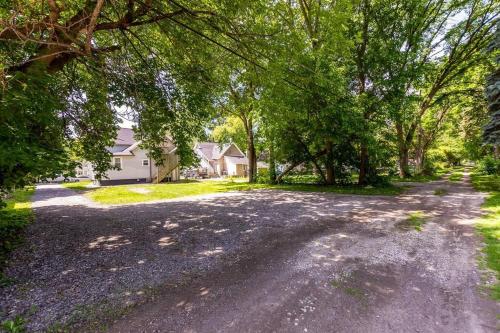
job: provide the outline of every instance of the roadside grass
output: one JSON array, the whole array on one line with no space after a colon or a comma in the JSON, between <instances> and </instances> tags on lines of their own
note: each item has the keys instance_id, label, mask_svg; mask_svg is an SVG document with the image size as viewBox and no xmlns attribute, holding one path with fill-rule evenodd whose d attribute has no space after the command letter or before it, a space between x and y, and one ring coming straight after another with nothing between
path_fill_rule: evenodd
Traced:
<instances>
[{"instance_id":1,"label":"roadside grass","mask_svg":"<svg viewBox=\"0 0 500 333\"><path fill-rule=\"evenodd\" d=\"M1 326L2 330L8 333L18 333L25 332L26 330L25 323L26 325L25 319L21 316L17 316L13 319L2 322L0 328Z\"/></svg>"},{"instance_id":2,"label":"roadside grass","mask_svg":"<svg viewBox=\"0 0 500 333\"><path fill-rule=\"evenodd\" d=\"M89 180L85 180L83 181L75 182L71 182L63 183L62 186L76 191L84 191L89 189L87 186L91 184L91 181Z\"/></svg>"},{"instance_id":3,"label":"roadside grass","mask_svg":"<svg viewBox=\"0 0 500 333\"><path fill-rule=\"evenodd\" d=\"M462 180L463 178L463 173L461 172L454 172L449 176L448 180L453 182L457 182Z\"/></svg>"},{"instance_id":4,"label":"roadside grass","mask_svg":"<svg viewBox=\"0 0 500 333\"><path fill-rule=\"evenodd\" d=\"M445 195L449 192L445 189L441 188L438 188L434 190L434 195L441 196Z\"/></svg>"},{"instance_id":5,"label":"roadside grass","mask_svg":"<svg viewBox=\"0 0 500 333\"><path fill-rule=\"evenodd\" d=\"M347 194L372 195L396 195L402 192L405 188L394 186L379 187L348 185L350 186L331 186L307 184L279 184L275 185L267 184L251 184L241 181L185 181L183 182L156 184L126 185L110 186L93 189L86 189L86 196L99 203L106 204L119 204L134 203L177 198L189 196L236 191L244 191L258 189L268 189L309 192L321 192Z\"/></svg>"},{"instance_id":6,"label":"roadside grass","mask_svg":"<svg viewBox=\"0 0 500 333\"><path fill-rule=\"evenodd\" d=\"M24 189L15 190L5 201L6 207L0 209L0 286L8 284L11 282L8 278L4 276L2 272L8 257L8 253L21 243L24 237L22 237L24 228L33 220L33 214L31 208L31 203L30 199L34 192L34 187L27 187Z\"/></svg>"},{"instance_id":7,"label":"roadside grass","mask_svg":"<svg viewBox=\"0 0 500 333\"><path fill-rule=\"evenodd\" d=\"M405 178L401 178L397 176L396 177L392 177L391 180L397 182L428 182L437 180L441 179L442 175L434 174L432 175L414 175L410 177Z\"/></svg>"},{"instance_id":8,"label":"roadside grass","mask_svg":"<svg viewBox=\"0 0 500 333\"><path fill-rule=\"evenodd\" d=\"M495 272L496 277L496 281L495 285L491 286L491 295L494 300L500 300L500 176L490 175L471 174L472 183L475 189L479 191L489 192L489 195L483 204L482 208L485 214L477 220L476 228L483 237L485 245L483 249L485 256L486 266Z\"/></svg>"}]
</instances>

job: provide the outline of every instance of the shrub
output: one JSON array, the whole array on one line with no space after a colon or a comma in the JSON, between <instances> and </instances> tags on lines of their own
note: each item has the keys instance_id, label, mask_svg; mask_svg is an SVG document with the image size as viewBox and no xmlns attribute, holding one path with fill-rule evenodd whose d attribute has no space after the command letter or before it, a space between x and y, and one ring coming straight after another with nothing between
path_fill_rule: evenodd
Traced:
<instances>
[{"instance_id":1,"label":"shrub","mask_svg":"<svg viewBox=\"0 0 500 333\"><path fill-rule=\"evenodd\" d=\"M23 231L27 224L31 222L33 217L30 205L30 198L34 190L33 188L29 188L22 190L17 190L13 192L11 197L6 200L6 207L0 209L0 273L7 259L7 254L22 242ZM0 279L0 284L5 280L4 278Z\"/></svg>"},{"instance_id":2,"label":"shrub","mask_svg":"<svg viewBox=\"0 0 500 333\"><path fill-rule=\"evenodd\" d=\"M482 173L491 175L500 174L500 160L496 159L491 156L487 156L480 162L479 167L479 169Z\"/></svg>"},{"instance_id":3,"label":"shrub","mask_svg":"<svg viewBox=\"0 0 500 333\"><path fill-rule=\"evenodd\" d=\"M256 177L256 182L261 184L270 183L270 179L269 170L265 168L259 168Z\"/></svg>"}]
</instances>

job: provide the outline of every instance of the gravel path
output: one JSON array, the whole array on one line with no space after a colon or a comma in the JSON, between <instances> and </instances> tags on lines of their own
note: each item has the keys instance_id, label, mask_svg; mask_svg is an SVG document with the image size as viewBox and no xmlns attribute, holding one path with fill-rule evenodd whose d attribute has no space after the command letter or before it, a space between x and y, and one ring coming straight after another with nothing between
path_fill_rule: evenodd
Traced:
<instances>
[{"instance_id":1,"label":"gravel path","mask_svg":"<svg viewBox=\"0 0 500 333\"><path fill-rule=\"evenodd\" d=\"M19 282L14 286L0 290L0 305L4 318L21 313L27 317L29 331L41 331L71 325L70 331L91 331L105 329L111 332L482 332L495 332L495 314L500 312L498 305L479 295L480 275L476 266L479 243L471 223L478 214L483 197L470 188L467 175L462 183L451 183L446 181L418 184L404 195L396 197L359 196L260 190L144 204L105 207L94 204L72 191L56 185L39 186L34 197L36 220L29 228L26 245L15 252L7 273ZM427 216L421 233L403 224L408 214L418 210ZM434 196L435 188L447 189L448 195Z\"/></svg>"}]
</instances>

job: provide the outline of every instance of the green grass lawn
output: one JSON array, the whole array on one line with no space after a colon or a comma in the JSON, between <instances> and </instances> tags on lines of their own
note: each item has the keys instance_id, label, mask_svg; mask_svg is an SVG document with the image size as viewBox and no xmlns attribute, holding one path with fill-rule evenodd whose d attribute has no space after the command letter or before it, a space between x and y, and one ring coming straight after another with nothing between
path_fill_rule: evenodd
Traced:
<instances>
[{"instance_id":1,"label":"green grass lawn","mask_svg":"<svg viewBox=\"0 0 500 333\"><path fill-rule=\"evenodd\" d=\"M438 180L442 177L442 175L438 175L434 174L436 175L414 175L410 177L405 178L401 178L397 176L391 178L391 181L398 182L426 182Z\"/></svg>"},{"instance_id":2,"label":"green grass lawn","mask_svg":"<svg viewBox=\"0 0 500 333\"><path fill-rule=\"evenodd\" d=\"M382 187L362 187L354 185L348 186L330 186L307 184L281 184L277 185L263 184L252 184L242 181L185 181L183 182L156 184L142 184L110 186L93 189L86 189L86 196L95 201L104 204L121 204L143 202L151 201L214 193L219 193L233 191L241 191L257 189L269 189L312 192L325 192L349 194L374 195L396 195L402 192L403 188L394 186ZM75 188L68 186L65 184L66 187Z\"/></svg>"},{"instance_id":3,"label":"green grass lawn","mask_svg":"<svg viewBox=\"0 0 500 333\"><path fill-rule=\"evenodd\" d=\"M82 180L84 181L75 182L71 182L63 183L62 186L64 187L78 191L81 191L89 189L86 187L92 183L90 180Z\"/></svg>"},{"instance_id":4,"label":"green grass lawn","mask_svg":"<svg viewBox=\"0 0 500 333\"><path fill-rule=\"evenodd\" d=\"M5 277L1 273L6 263L8 253L22 242L22 232L26 226L28 224L33 220L33 214L31 208L31 197L34 192L34 187L28 187L25 189L14 191L5 201L7 205L4 208L0 209L0 286L9 282Z\"/></svg>"},{"instance_id":5,"label":"green grass lawn","mask_svg":"<svg viewBox=\"0 0 500 333\"><path fill-rule=\"evenodd\" d=\"M476 227L481 234L486 245L483 250L486 256L486 265L496 273L497 281L496 285L492 287L491 294L495 300L500 300L500 176L487 175L471 174L472 185L479 191L489 192L490 194L482 206L485 213L477 222Z\"/></svg>"}]
</instances>

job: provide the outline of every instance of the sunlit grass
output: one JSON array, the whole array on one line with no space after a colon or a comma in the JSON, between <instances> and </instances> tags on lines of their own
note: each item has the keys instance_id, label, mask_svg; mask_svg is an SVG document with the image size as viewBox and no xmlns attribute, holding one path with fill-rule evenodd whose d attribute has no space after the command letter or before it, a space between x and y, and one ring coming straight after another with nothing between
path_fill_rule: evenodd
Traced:
<instances>
[{"instance_id":1,"label":"sunlit grass","mask_svg":"<svg viewBox=\"0 0 500 333\"><path fill-rule=\"evenodd\" d=\"M33 214L31 208L31 197L34 192L34 187L27 187L24 189L14 190L6 200L5 199L6 207L0 209L0 285L8 283L8 281L1 273L6 263L8 253L21 243L23 238L22 233L27 224L31 222L33 218Z\"/></svg>"},{"instance_id":2,"label":"sunlit grass","mask_svg":"<svg viewBox=\"0 0 500 333\"><path fill-rule=\"evenodd\" d=\"M483 251L485 254L486 265L496 273L497 283L491 289L491 295L496 300L500 300L500 176L472 174L471 178L473 185L477 190L489 192L490 194L482 206L485 213L482 217L478 219L476 226L477 230L482 234L485 245Z\"/></svg>"},{"instance_id":3,"label":"sunlit grass","mask_svg":"<svg viewBox=\"0 0 500 333\"><path fill-rule=\"evenodd\" d=\"M232 181L187 181L173 183L108 186L95 189L88 189L86 194L90 199L103 204L122 204L152 201L215 193L220 193L232 191L242 191L258 189L268 189L313 192L324 192L348 194L373 195L396 195L402 192L403 188L394 186L380 187L363 187L354 185L346 186L330 186L307 184L281 184L277 185L263 184L251 184L241 181L236 182Z\"/></svg>"},{"instance_id":4,"label":"sunlit grass","mask_svg":"<svg viewBox=\"0 0 500 333\"><path fill-rule=\"evenodd\" d=\"M461 181L463 178L463 173L461 172L453 172L448 179L449 181L456 182Z\"/></svg>"},{"instance_id":5,"label":"sunlit grass","mask_svg":"<svg viewBox=\"0 0 500 333\"><path fill-rule=\"evenodd\" d=\"M87 190L89 184L90 186L91 182L90 180L82 180L84 181L62 183L62 186L73 190L80 191Z\"/></svg>"},{"instance_id":6,"label":"sunlit grass","mask_svg":"<svg viewBox=\"0 0 500 333\"><path fill-rule=\"evenodd\" d=\"M418 231L422 231L422 228L426 221L424 214L420 211L410 213L406 221L407 225L414 228L414 229Z\"/></svg>"},{"instance_id":7,"label":"sunlit grass","mask_svg":"<svg viewBox=\"0 0 500 333\"><path fill-rule=\"evenodd\" d=\"M410 177L402 178L401 178L397 176L392 178L391 180L397 182L426 182L435 181L441 179L442 175L440 174L435 174L431 175L414 175Z\"/></svg>"}]
</instances>

